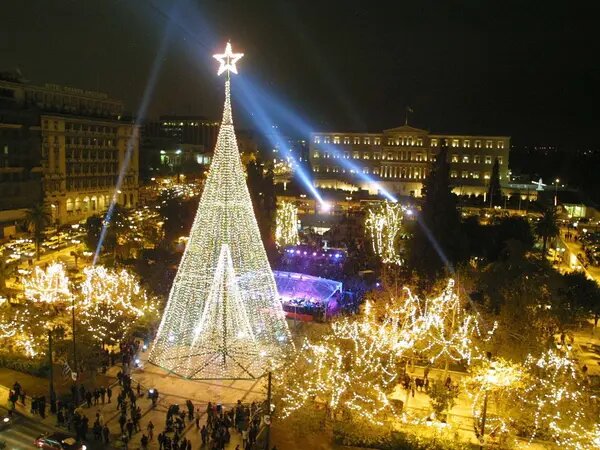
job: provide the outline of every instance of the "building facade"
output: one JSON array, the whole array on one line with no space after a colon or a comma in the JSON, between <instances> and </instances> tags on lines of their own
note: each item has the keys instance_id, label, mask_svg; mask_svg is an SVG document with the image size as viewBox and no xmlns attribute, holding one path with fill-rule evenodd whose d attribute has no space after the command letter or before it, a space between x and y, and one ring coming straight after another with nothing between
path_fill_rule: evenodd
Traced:
<instances>
[{"instance_id":1,"label":"building facade","mask_svg":"<svg viewBox=\"0 0 600 450\"><path fill-rule=\"evenodd\" d=\"M26 111L34 117L33 122L39 135L36 160L33 165L41 172L41 186L43 201L48 205L54 224L74 223L105 211L113 198L124 207L132 207L137 204L138 190L138 163L139 129L131 123L121 120L123 102L110 98L107 94L51 84L40 86L27 82L18 74L1 73L0 78L0 108L11 112L12 116ZM10 144L16 152L22 152L31 143L24 137ZM35 202L24 207L30 208ZM121 179L118 189L117 183Z\"/></svg>"},{"instance_id":2,"label":"building facade","mask_svg":"<svg viewBox=\"0 0 600 450\"><path fill-rule=\"evenodd\" d=\"M460 195L480 195L486 193L494 162L498 159L501 183L508 182L508 163L510 144L510 137L448 134L432 134L428 131L406 125L376 133L313 132L310 138L309 156L315 177L315 187L331 188L351 191L363 189L375 195L381 187L390 192L406 196L420 196L423 182L442 144L448 146L447 155L454 192Z\"/></svg>"}]
</instances>

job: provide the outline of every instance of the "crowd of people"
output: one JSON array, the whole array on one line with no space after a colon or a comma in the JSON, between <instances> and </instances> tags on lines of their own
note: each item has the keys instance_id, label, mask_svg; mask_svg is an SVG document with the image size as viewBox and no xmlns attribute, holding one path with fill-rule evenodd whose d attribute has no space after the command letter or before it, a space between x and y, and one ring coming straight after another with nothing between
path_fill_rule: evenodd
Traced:
<instances>
[{"instance_id":1,"label":"crowd of people","mask_svg":"<svg viewBox=\"0 0 600 450\"><path fill-rule=\"evenodd\" d=\"M191 450L193 440L201 442L201 449L212 450L222 450L231 443L233 434L237 434L238 438L232 440L242 442L236 445L235 450L248 450L253 448L259 434L262 416L259 403L243 404L239 400L232 408L226 408L221 404L210 402L206 406L194 405L191 400L187 400L184 406L173 404L168 407L165 418L164 429L155 437L154 430L155 426L151 419L141 425L142 409L138 403L146 394L151 403L150 407L153 411L158 405L159 393L157 389L142 389L141 384L133 382L130 373L137 361L136 356L142 345L136 340L120 345L120 359L122 366L117 375L118 386L101 386L88 389L82 384L77 385L73 384L71 388L71 398L61 398L56 401L51 411L56 411L56 425L65 428L74 434L76 439L84 442L92 439L96 442L107 444L116 439L130 446L136 441L145 450L155 439L160 450ZM25 406L26 393L19 383L15 382L9 394L9 407L12 411L18 402ZM31 399L31 413L46 417L46 397L40 396ZM104 415L113 410L113 404L117 411L119 436L112 434ZM110 363L116 362L119 355L108 351L106 357ZM89 412L95 408L95 417ZM151 416L156 419L156 412Z\"/></svg>"}]
</instances>

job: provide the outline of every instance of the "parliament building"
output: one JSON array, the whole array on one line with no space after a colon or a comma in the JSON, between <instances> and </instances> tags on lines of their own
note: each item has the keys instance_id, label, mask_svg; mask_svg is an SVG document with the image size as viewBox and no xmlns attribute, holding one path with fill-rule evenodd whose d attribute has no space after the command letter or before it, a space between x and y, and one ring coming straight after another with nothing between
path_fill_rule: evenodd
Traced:
<instances>
[{"instance_id":1,"label":"parliament building","mask_svg":"<svg viewBox=\"0 0 600 450\"><path fill-rule=\"evenodd\" d=\"M312 132L310 139L309 156L314 174L316 187L339 189L351 191L362 189L376 195L380 188L401 196L420 196L423 182L442 144L448 146L447 156L450 167L450 175L454 192L459 195L480 195L486 193L494 162L497 158L499 165L500 180L502 184L508 183L508 165L510 142L510 136L493 136L453 134L430 134L429 131L406 125L376 133Z\"/></svg>"}]
</instances>

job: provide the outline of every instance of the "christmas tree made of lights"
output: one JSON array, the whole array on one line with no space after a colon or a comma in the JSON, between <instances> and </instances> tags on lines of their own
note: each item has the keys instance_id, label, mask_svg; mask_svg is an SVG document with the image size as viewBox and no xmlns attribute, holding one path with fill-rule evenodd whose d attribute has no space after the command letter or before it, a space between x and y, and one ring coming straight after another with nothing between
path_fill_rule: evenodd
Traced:
<instances>
[{"instance_id":1,"label":"christmas tree made of lights","mask_svg":"<svg viewBox=\"0 0 600 450\"><path fill-rule=\"evenodd\" d=\"M228 42L225 53L214 56L220 63L219 74L226 72L224 110L213 159L189 238L149 357L150 362L183 377L193 379L251 379L261 376L291 342L291 337L255 217L237 145L232 118L230 95L230 72L237 73L235 64L244 54L233 54Z\"/></svg>"}]
</instances>

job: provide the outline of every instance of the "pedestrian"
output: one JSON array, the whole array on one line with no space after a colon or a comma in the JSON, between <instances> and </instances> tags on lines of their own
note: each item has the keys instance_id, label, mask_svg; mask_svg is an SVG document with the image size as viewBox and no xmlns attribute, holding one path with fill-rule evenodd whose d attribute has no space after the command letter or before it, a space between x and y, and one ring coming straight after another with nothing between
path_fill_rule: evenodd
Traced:
<instances>
[{"instance_id":1,"label":"pedestrian","mask_svg":"<svg viewBox=\"0 0 600 450\"><path fill-rule=\"evenodd\" d=\"M153 439L153 432L154 426L152 422L153 421L149 421L148 425L147 426L147 430L149 438L149 441L152 441Z\"/></svg>"},{"instance_id":2,"label":"pedestrian","mask_svg":"<svg viewBox=\"0 0 600 450\"><path fill-rule=\"evenodd\" d=\"M159 444L159 450L162 450L164 442L164 433L162 432L158 434L157 439L157 440Z\"/></svg>"},{"instance_id":3,"label":"pedestrian","mask_svg":"<svg viewBox=\"0 0 600 450\"><path fill-rule=\"evenodd\" d=\"M126 423L127 435L128 433L128 438L131 439L133 433L134 427L134 425L130 418Z\"/></svg>"},{"instance_id":4,"label":"pedestrian","mask_svg":"<svg viewBox=\"0 0 600 450\"><path fill-rule=\"evenodd\" d=\"M141 445L143 449L146 449L148 445L148 437L144 434L143 433L141 440Z\"/></svg>"},{"instance_id":5,"label":"pedestrian","mask_svg":"<svg viewBox=\"0 0 600 450\"><path fill-rule=\"evenodd\" d=\"M107 400L108 398L108 403L111 403L112 391L111 387L109 385L106 390Z\"/></svg>"},{"instance_id":6,"label":"pedestrian","mask_svg":"<svg viewBox=\"0 0 600 450\"><path fill-rule=\"evenodd\" d=\"M110 434L108 426L105 424L102 431L105 443L109 443L109 434Z\"/></svg>"},{"instance_id":7,"label":"pedestrian","mask_svg":"<svg viewBox=\"0 0 600 450\"><path fill-rule=\"evenodd\" d=\"M139 382L138 381L136 388L138 398L139 397L141 396L141 386Z\"/></svg>"},{"instance_id":8,"label":"pedestrian","mask_svg":"<svg viewBox=\"0 0 600 450\"><path fill-rule=\"evenodd\" d=\"M103 385L100 389L100 393L101 399L102 404L105 404L106 389Z\"/></svg>"},{"instance_id":9,"label":"pedestrian","mask_svg":"<svg viewBox=\"0 0 600 450\"><path fill-rule=\"evenodd\" d=\"M124 429L126 422L126 418L125 416L121 414L119 418L119 423L121 431L121 435L122 434L124 433Z\"/></svg>"},{"instance_id":10,"label":"pedestrian","mask_svg":"<svg viewBox=\"0 0 600 450\"><path fill-rule=\"evenodd\" d=\"M249 434L247 429L243 429L245 430L242 430L242 445L244 449L246 448L248 440L248 434Z\"/></svg>"},{"instance_id":11,"label":"pedestrian","mask_svg":"<svg viewBox=\"0 0 600 450\"><path fill-rule=\"evenodd\" d=\"M206 444L208 432L205 425L203 425L200 431L202 443L202 447L203 446Z\"/></svg>"}]
</instances>

